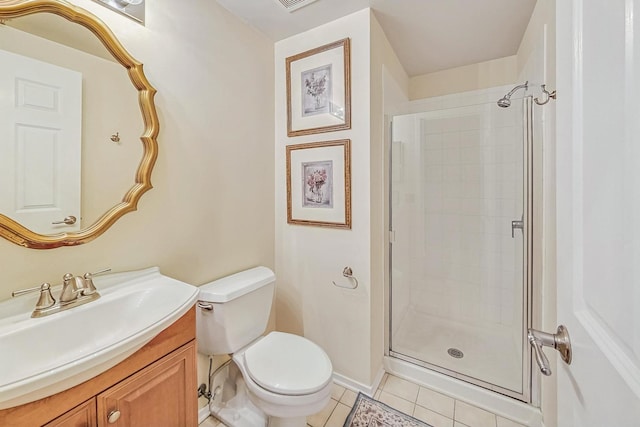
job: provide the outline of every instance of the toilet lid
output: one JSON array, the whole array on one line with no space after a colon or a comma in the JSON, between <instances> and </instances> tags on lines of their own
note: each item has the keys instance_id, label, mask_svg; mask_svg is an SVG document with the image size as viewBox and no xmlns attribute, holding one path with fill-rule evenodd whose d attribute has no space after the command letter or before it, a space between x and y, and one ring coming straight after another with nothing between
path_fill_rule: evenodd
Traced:
<instances>
[{"instance_id":1,"label":"toilet lid","mask_svg":"<svg viewBox=\"0 0 640 427\"><path fill-rule=\"evenodd\" d=\"M306 338L291 334L279 332L272 332L247 349L244 355L247 372L254 381L262 387L275 393L289 395L301 395L313 393L323 388L331 380L332 372L332 365L326 353L318 346Z\"/></svg>"}]
</instances>

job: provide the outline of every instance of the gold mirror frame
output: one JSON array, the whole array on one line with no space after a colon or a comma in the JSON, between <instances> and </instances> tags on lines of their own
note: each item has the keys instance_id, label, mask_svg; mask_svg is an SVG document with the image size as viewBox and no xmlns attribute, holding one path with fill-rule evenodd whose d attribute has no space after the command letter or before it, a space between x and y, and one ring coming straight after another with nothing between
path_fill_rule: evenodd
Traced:
<instances>
[{"instance_id":1,"label":"gold mirror frame","mask_svg":"<svg viewBox=\"0 0 640 427\"><path fill-rule=\"evenodd\" d=\"M143 71L143 65L134 59L126 50L107 26L98 18L86 10L61 0L0 0L0 21L11 19L38 13L51 13L62 17L73 23L82 25L93 33L120 64L126 68L132 83L139 93L138 98L145 128L141 137L144 152L136 173L135 183L124 196L121 202L106 212L92 225L79 231L49 235L44 235L33 232L17 222L0 213L0 236L26 248L45 249L84 244L98 237L122 216L137 209L138 201L144 193L152 188L150 177L158 153L157 138L159 130L159 123L153 99L157 91L150 85Z\"/></svg>"}]
</instances>

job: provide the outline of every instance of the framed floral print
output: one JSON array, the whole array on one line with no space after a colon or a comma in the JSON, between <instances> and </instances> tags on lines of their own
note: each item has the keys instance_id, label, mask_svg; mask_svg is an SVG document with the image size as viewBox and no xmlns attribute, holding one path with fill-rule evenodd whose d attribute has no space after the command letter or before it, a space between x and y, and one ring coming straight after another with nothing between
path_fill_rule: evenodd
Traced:
<instances>
[{"instance_id":1,"label":"framed floral print","mask_svg":"<svg viewBox=\"0 0 640 427\"><path fill-rule=\"evenodd\" d=\"M342 130L351 128L350 81L350 39L346 38L290 57L286 58L287 121L287 133L288 137Z\"/></svg>"},{"instance_id":2,"label":"framed floral print","mask_svg":"<svg viewBox=\"0 0 640 427\"><path fill-rule=\"evenodd\" d=\"M287 202L287 223L292 224L351 229L351 187L350 154L350 139L340 140L292 145L286 147Z\"/></svg>"}]
</instances>

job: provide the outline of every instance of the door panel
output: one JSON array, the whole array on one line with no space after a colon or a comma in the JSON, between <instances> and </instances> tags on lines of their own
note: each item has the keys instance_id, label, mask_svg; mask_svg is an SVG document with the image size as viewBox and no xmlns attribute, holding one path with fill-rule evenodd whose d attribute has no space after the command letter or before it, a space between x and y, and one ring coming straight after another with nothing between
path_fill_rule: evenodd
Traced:
<instances>
[{"instance_id":1,"label":"door panel","mask_svg":"<svg viewBox=\"0 0 640 427\"><path fill-rule=\"evenodd\" d=\"M40 234L76 231L80 229L80 220L73 225L52 225L70 214L80 219L80 175L82 110L82 74L19 55L0 50L0 96L0 116L0 212Z\"/></svg>"},{"instance_id":2,"label":"door panel","mask_svg":"<svg viewBox=\"0 0 640 427\"><path fill-rule=\"evenodd\" d=\"M575 357L570 367L558 361L558 426L636 426L640 417L640 279L640 227L636 224L640 211L640 109L638 63L639 46L638 29L634 12L640 5L639 0L595 1L573 0L557 2L558 72L557 168L558 322L569 327Z\"/></svg>"}]
</instances>

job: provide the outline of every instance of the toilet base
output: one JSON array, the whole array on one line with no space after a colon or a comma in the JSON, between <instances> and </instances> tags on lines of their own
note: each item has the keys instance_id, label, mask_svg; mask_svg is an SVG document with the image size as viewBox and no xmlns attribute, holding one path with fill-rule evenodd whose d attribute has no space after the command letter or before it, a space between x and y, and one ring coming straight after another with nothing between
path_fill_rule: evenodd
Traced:
<instances>
[{"instance_id":1,"label":"toilet base","mask_svg":"<svg viewBox=\"0 0 640 427\"><path fill-rule=\"evenodd\" d=\"M268 423L267 415L252 403L248 396L248 391L240 373L232 363L219 370L213 379L212 384L212 390L216 391L209 405L210 413L229 427L267 427ZM232 367L236 369L229 369Z\"/></svg>"},{"instance_id":2,"label":"toilet base","mask_svg":"<svg viewBox=\"0 0 640 427\"><path fill-rule=\"evenodd\" d=\"M209 407L211 414L229 427L307 427L306 417L281 418L268 416L249 399L248 392L243 379L238 371L231 369L232 374L229 376L229 366L223 368L213 382L213 389L219 386L221 391L213 398Z\"/></svg>"},{"instance_id":3,"label":"toilet base","mask_svg":"<svg viewBox=\"0 0 640 427\"><path fill-rule=\"evenodd\" d=\"M307 427L306 416L279 417L267 415L264 411L270 412L274 409L270 403L261 401L250 393L240 370L233 361L217 371L211 380L211 388L213 394L209 407L210 413L229 427ZM327 403L330 398L330 388L327 388L325 397L304 409L319 412ZM257 403L266 405L264 410ZM294 413L290 415L298 415L302 411L298 410L298 414ZM281 413L281 409L273 413ZM255 398L258 402L254 403Z\"/></svg>"}]
</instances>

